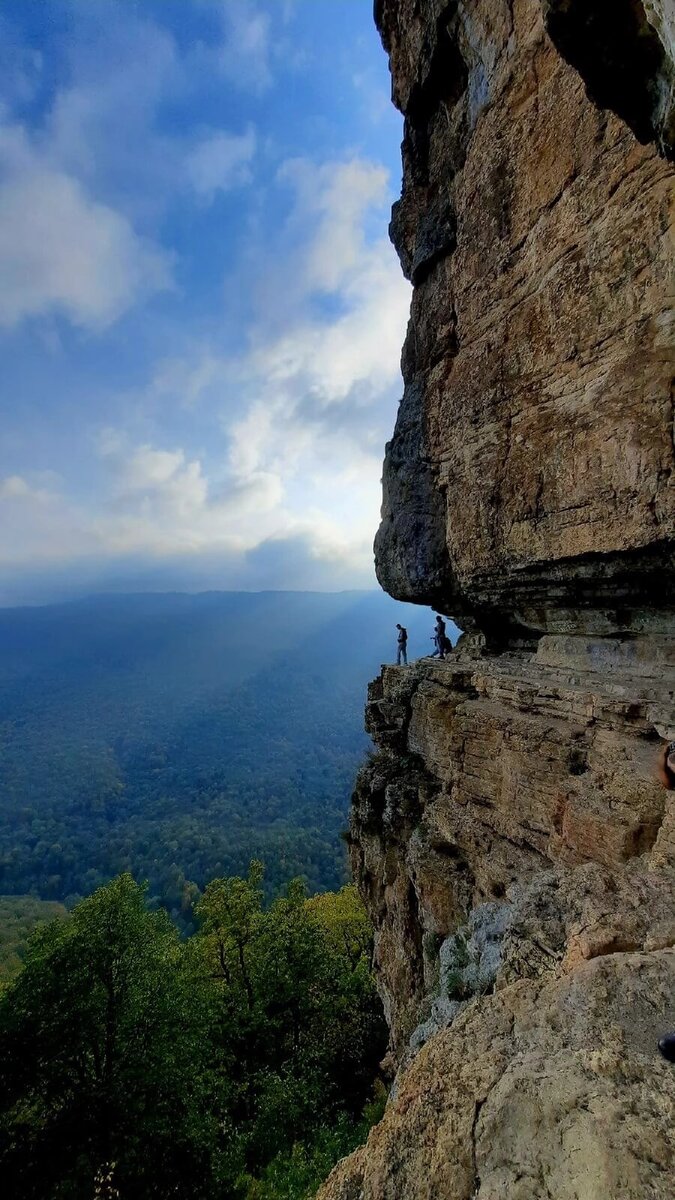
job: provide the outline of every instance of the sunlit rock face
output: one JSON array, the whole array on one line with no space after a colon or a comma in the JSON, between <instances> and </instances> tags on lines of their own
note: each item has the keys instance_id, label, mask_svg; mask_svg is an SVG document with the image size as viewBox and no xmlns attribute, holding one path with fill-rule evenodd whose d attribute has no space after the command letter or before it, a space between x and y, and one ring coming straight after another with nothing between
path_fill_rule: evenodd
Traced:
<instances>
[{"instance_id":1,"label":"sunlit rock face","mask_svg":"<svg viewBox=\"0 0 675 1200\"><path fill-rule=\"evenodd\" d=\"M626 664L619 648L548 635L534 655L523 652L471 659L460 651L445 662L424 659L407 670L387 666L370 687L365 722L378 751L359 776L351 814L352 864L376 928L375 961L397 1061L405 1056L412 1029L425 1019L438 993L441 945L459 929L472 930L476 913L495 903L509 913L496 919L501 948L492 975L502 983L524 973L573 968L582 960L619 949L642 950L649 940L675 944L675 793L666 791L655 774L659 730L668 731L675 722L673 691L674 640L661 646L665 674L655 679L650 662Z\"/></svg>"},{"instance_id":2,"label":"sunlit rock face","mask_svg":"<svg viewBox=\"0 0 675 1200\"><path fill-rule=\"evenodd\" d=\"M671 267L673 4L668 0L378 0L375 13L391 63L394 101L405 115L403 196L394 209L391 233L415 293L402 362L406 389L385 464L383 517L375 548L380 581L395 596L435 606L468 631L450 658L385 668L369 689L365 721L376 748L356 783L349 834L353 871L375 926L375 967L391 1033L392 1096L364 1148L339 1164L319 1195L330 1200L667 1200L675 1171L675 1069L658 1054L658 1038L675 1027L675 795L657 776L659 748L675 735L675 633Z\"/></svg>"},{"instance_id":3,"label":"sunlit rock face","mask_svg":"<svg viewBox=\"0 0 675 1200\"><path fill-rule=\"evenodd\" d=\"M386 667L370 687L365 720L377 750L359 775L351 812L350 843L353 872L375 927L375 969L391 1034L390 1068L397 1073L386 1113L364 1147L338 1166L318 1196L324 1200L670 1200L675 1169L675 1069L658 1054L658 1038L675 1027L675 792L664 789L655 772L660 735L675 733L674 681L675 637L655 642L545 635L535 653L522 649L490 656L462 646L444 662L424 659L408 668Z\"/></svg>"},{"instance_id":4,"label":"sunlit rock face","mask_svg":"<svg viewBox=\"0 0 675 1200\"><path fill-rule=\"evenodd\" d=\"M546 631L593 633L667 631L675 603L673 547L672 266L673 169L660 153L668 126L670 4L662 4L658 27L639 22L635 0L613 0L612 5L568 0L486 0L445 4L437 0L379 0L376 15L391 62L394 100L405 116L403 196L394 209L391 232L406 274L415 285L409 331L402 355L405 393L385 464L383 520L376 542L377 571L383 586L395 596L436 605L500 644ZM635 109L631 119L643 139L658 132L659 144L643 144L611 107L599 108L588 95L610 102L617 90ZM592 47L612 29L607 63Z\"/></svg>"}]
</instances>

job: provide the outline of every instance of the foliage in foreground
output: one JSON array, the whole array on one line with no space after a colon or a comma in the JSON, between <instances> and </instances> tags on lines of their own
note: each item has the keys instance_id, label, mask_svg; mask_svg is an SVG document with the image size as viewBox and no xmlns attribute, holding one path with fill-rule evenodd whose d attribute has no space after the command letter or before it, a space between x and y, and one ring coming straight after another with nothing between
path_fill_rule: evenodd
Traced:
<instances>
[{"instance_id":1,"label":"foliage in foreground","mask_svg":"<svg viewBox=\"0 0 675 1200\"><path fill-rule=\"evenodd\" d=\"M384 1028L369 969L370 928L352 888L308 901L301 883L291 883L285 896L264 908L261 866L253 863L248 879L222 879L210 883L198 907L200 931L183 943L165 913L148 911L144 890L125 874L80 903L68 921L57 921L35 933L22 972L0 998L0 1170L7 1193L20 1200L36 1197L75 1200L100 1194L132 1200L176 1196L289 1200L310 1196L336 1159L363 1138L375 1111L365 1107L384 1045Z\"/></svg>"}]
</instances>

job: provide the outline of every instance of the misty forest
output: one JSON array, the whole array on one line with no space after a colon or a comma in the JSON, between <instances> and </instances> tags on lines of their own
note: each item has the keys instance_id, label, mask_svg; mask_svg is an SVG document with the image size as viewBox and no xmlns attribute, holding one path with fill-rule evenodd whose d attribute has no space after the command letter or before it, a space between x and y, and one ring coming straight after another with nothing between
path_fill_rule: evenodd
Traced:
<instances>
[{"instance_id":1,"label":"misty forest","mask_svg":"<svg viewBox=\"0 0 675 1200\"><path fill-rule=\"evenodd\" d=\"M149 900L166 908L183 932L191 932L194 901L212 877L244 873L253 858L266 862L266 895L273 896L292 878L302 875L310 892L339 887L347 880L344 832L353 778L370 742L363 731L363 687L385 661L396 656L396 621L403 612L410 628L411 654L431 651L429 613L398 605L375 592L333 594L287 593L120 596L39 608L0 611L0 894L25 894L69 905L125 870L150 883Z\"/></svg>"},{"instance_id":2,"label":"misty forest","mask_svg":"<svg viewBox=\"0 0 675 1200\"><path fill-rule=\"evenodd\" d=\"M350 789L370 743L363 730L363 681L396 653L396 618L408 621L411 652L429 653L429 615L372 592L112 596L0 613L0 788L0 988L0 1164L4 1183L15 1200L37 1197L240 1197L244 1200L297 1200L311 1195L337 1159L363 1141L387 1094L377 1072L388 1037L371 973L372 929L348 876L345 840Z\"/></svg>"}]
</instances>

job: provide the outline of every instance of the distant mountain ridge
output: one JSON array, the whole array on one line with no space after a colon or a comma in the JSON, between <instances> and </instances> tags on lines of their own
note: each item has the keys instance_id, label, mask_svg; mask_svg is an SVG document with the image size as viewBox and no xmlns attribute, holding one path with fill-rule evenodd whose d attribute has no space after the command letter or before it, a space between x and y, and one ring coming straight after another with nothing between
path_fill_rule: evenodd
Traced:
<instances>
[{"instance_id":1,"label":"distant mountain ridge","mask_svg":"<svg viewBox=\"0 0 675 1200\"><path fill-rule=\"evenodd\" d=\"M187 925L195 890L215 875L244 871L252 855L266 860L271 891L295 874L304 874L312 890L340 885L345 873L340 838L355 772L369 744L361 726L365 685L384 661L395 660L397 620L409 629L411 657L431 650L432 613L396 603L381 592L303 593L233 593L105 595L41 608L0 609L0 893L35 893L44 899L70 901L124 868L150 880L152 893Z\"/></svg>"}]
</instances>

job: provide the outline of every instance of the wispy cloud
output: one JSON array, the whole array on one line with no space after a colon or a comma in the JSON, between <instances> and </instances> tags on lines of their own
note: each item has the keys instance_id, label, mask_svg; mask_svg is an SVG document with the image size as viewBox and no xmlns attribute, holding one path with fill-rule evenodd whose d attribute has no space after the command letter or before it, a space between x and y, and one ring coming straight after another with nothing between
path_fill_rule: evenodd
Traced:
<instances>
[{"instance_id":1,"label":"wispy cloud","mask_svg":"<svg viewBox=\"0 0 675 1200\"><path fill-rule=\"evenodd\" d=\"M94 200L77 180L50 163L19 125L0 124L0 325L11 326L28 317L60 312L77 325L91 329L104 328L140 298L170 285L170 256L135 233L128 221L109 207Z\"/></svg>"},{"instance_id":2,"label":"wispy cloud","mask_svg":"<svg viewBox=\"0 0 675 1200\"><path fill-rule=\"evenodd\" d=\"M218 191L225 192L252 182L251 163L255 153L256 140L253 128L250 124L244 134L236 135L221 131L213 131L203 137L188 153L186 159L186 168L189 181L198 195L208 201L212 200Z\"/></svg>"},{"instance_id":3,"label":"wispy cloud","mask_svg":"<svg viewBox=\"0 0 675 1200\"><path fill-rule=\"evenodd\" d=\"M271 64L271 28L269 16L261 11L249 0L222 0L223 39L218 56L219 66L224 76L238 88L258 94L265 92L271 87L273 80Z\"/></svg>"},{"instance_id":4,"label":"wispy cloud","mask_svg":"<svg viewBox=\"0 0 675 1200\"><path fill-rule=\"evenodd\" d=\"M315 42L296 37L306 6L226 0L186 3L173 27L161 3L120 15L119 4L98 0L84 6L64 0L70 16L58 71L51 62L41 85L42 65L26 52L0 125L0 330L4 343L49 359L28 400L40 450L19 417L0 487L0 568L19 577L70 569L71 580L147 577L202 580L213 586L343 586L372 579L372 534L377 521L381 456L400 390L399 356L410 296L385 233L392 186L376 145L368 153L343 120L311 109L329 98L316 81ZM352 41L342 48L344 86L353 88ZM281 56L281 37L298 52L292 68Z\"/></svg>"}]
</instances>

